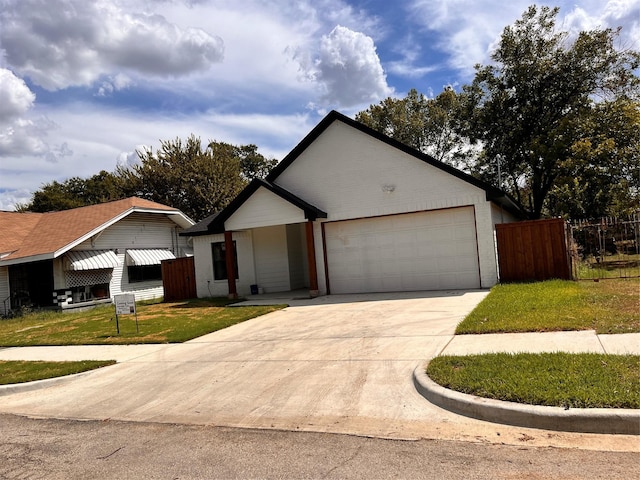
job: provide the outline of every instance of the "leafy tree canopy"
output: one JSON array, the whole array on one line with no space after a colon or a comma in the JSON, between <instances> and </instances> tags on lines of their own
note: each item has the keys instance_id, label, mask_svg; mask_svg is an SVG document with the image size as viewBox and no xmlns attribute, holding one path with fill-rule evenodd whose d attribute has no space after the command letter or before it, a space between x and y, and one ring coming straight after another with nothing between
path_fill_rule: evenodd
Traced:
<instances>
[{"instance_id":1,"label":"leafy tree canopy","mask_svg":"<svg viewBox=\"0 0 640 480\"><path fill-rule=\"evenodd\" d=\"M615 48L620 30L600 29L580 32L575 38L556 28L557 8L531 6L513 26L506 27L492 56L493 65L477 65L474 81L457 93L448 87L432 100L412 89L403 99L388 98L356 115L357 120L437 159L467 170L473 175L507 190L537 218L544 214L577 217L621 214L638 208L640 199L638 104L640 96L640 80L637 75L640 62L640 52Z\"/></svg>"},{"instance_id":2,"label":"leafy tree canopy","mask_svg":"<svg viewBox=\"0 0 640 480\"><path fill-rule=\"evenodd\" d=\"M640 65L640 53L629 50L617 50L615 44L620 30L605 29L580 32L572 41L568 33L557 31L555 23L558 9L531 6L513 26L506 27L492 57L495 65L477 66L473 83L463 88L461 113L466 135L483 143L484 154L476 169L477 174L495 176L499 164L506 181L506 186L530 211L534 219L545 213L570 213L550 211L547 201L552 190L563 186L562 179L573 178L570 171L580 168L600 170L612 181L634 161L632 148L625 148L628 143L624 122L615 122L618 128L609 130L598 124L613 117L630 118L640 91L640 79L634 74ZM586 201L582 210L591 215L590 206Z\"/></svg>"},{"instance_id":3,"label":"leafy tree canopy","mask_svg":"<svg viewBox=\"0 0 640 480\"><path fill-rule=\"evenodd\" d=\"M34 193L29 203L17 205L16 210L20 212L45 212L65 210L119 199L123 198L119 186L119 179L112 173L103 170L99 173L87 179L83 179L79 177L73 177L62 182L53 181L44 185Z\"/></svg>"},{"instance_id":4,"label":"leafy tree canopy","mask_svg":"<svg viewBox=\"0 0 640 480\"><path fill-rule=\"evenodd\" d=\"M474 150L464 137L458 134L457 127L460 106L459 97L453 89L449 87L435 97L430 99L415 89L411 89L405 98L388 98L355 115L356 120L403 143L432 156L437 160L459 167L463 166L468 162L468 158L474 156Z\"/></svg>"}]
</instances>

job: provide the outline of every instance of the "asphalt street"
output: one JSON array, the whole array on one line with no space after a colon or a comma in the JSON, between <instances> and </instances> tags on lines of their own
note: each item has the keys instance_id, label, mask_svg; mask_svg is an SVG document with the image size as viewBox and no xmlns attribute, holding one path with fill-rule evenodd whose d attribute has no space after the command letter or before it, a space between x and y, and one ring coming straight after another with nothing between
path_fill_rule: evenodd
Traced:
<instances>
[{"instance_id":1,"label":"asphalt street","mask_svg":"<svg viewBox=\"0 0 640 480\"><path fill-rule=\"evenodd\" d=\"M436 479L459 480L487 479L498 480L560 480L591 479L624 480L640 478L640 460L638 452L606 452L578 449L531 446L532 438L523 430L516 445L502 445L497 435L494 443L444 440L425 440L409 441L320 433L225 428L205 426L109 421L79 421L29 418L0 414L0 479L11 479L204 479Z\"/></svg>"}]
</instances>

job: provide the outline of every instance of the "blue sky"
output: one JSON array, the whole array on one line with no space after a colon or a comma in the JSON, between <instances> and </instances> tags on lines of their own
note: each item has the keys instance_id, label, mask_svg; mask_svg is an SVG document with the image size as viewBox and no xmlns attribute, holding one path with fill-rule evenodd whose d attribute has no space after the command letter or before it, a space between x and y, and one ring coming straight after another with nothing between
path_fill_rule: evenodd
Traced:
<instances>
[{"instance_id":1,"label":"blue sky","mask_svg":"<svg viewBox=\"0 0 640 480\"><path fill-rule=\"evenodd\" d=\"M335 109L350 116L389 96L402 97L412 87L431 97L448 85L458 87L472 80L474 63L488 63L490 53L503 28L519 18L531 2L527 0L411 0L390 2L381 0L0 0L0 210L12 210L16 202L25 202L44 183L76 176L85 177L137 161L136 150L158 146L161 141L194 134L204 141L215 140L238 144L256 144L263 155L280 159L299 142L328 111ZM566 31L623 26L620 45L640 49L640 0L538 1L538 5L560 6L560 27Z\"/></svg>"}]
</instances>

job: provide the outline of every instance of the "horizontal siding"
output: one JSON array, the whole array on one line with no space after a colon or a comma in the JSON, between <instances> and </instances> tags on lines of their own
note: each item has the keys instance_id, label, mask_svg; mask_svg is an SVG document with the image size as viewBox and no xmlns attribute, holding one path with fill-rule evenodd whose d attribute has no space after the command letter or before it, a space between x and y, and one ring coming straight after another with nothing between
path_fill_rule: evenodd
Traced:
<instances>
[{"instance_id":1,"label":"horizontal siding","mask_svg":"<svg viewBox=\"0 0 640 480\"><path fill-rule=\"evenodd\" d=\"M75 247L74 250L122 249L133 248L141 249L146 248L160 248L169 249L178 257L181 249L187 248L187 237L176 236L176 224L164 215L146 214L132 214L104 230L94 241L88 240ZM182 230L178 228L178 232Z\"/></svg>"},{"instance_id":2,"label":"horizontal siding","mask_svg":"<svg viewBox=\"0 0 640 480\"><path fill-rule=\"evenodd\" d=\"M176 234L182 230L165 215L134 213L107 228L92 241L88 240L75 247L74 250L98 250L105 249L117 251L119 265L114 268L110 285L110 293L112 297L122 293L134 293L137 301L163 297L164 292L161 281L141 282L129 283L125 255L127 249L143 249L147 248L168 249L178 256L192 247L187 243L187 238Z\"/></svg>"}]
</instances>

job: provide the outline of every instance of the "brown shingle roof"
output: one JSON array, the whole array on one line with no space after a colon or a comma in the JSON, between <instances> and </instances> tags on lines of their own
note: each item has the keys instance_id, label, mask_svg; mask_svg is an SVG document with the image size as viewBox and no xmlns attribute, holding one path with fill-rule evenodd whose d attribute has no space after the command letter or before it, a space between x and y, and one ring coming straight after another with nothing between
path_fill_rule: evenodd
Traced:
<instances>
[{"instance_id":1,"label":"brown shingle roof","mask_svg":"<svg viewBox=\"0 0 640 480\"><path fill-rule=\"evenodd\" d=\"M165 205L135 197L131 197L121 200L57 212L43 213L32 213L0 212L0 259L4 261L49 254L53 257L54 253L74 242L129 211L136 209L155 210L174 213L180 211Z\"/></svg>"}]
</instances>

